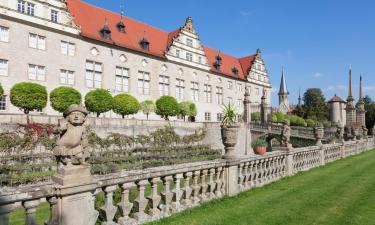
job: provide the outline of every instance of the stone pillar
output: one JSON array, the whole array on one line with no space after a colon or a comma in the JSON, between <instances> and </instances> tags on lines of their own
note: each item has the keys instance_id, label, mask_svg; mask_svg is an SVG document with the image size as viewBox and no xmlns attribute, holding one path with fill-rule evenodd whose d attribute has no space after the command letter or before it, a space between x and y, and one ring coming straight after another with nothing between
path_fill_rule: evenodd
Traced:
<instances>
[{"instance_id":1,"label":"stone pillar","mask_svg":"<svg viewBox=\"0 0 375 225\"><path fill-rule=\"evenodd\" d=\"M292 176L294 174L293 163L293 154L289 151L287 151L286 156L286 175L288 176Z\"/></svg>"},{"instance_id":2,"label":"stone pillar","mask_svg":"<svg viewBox=\"0 0 375 225\"><path fill-rule=\"evenodd\" d=\"M320 165L325 165L325 149L324 145L321 145L319 150L320 158Z\"/></svg>"},{"instance_id":3,"label":"stone pillar","mask_svg":"<svg viewBox=\"0 0 375 225\"><path fill-rule=\"evenodd\" d=\"M346 157L345 152L345 145L344 141L341 145L340 150L341 148L341 152L342 158L345 158Z\"/></svg>"},{"instance_id":4,"label":"stone pillar","mask_svg":"<svg viewBox=\"0 0 375 225\"><path fill-rule=\"evenodd\" d=\"M245 87L245 92L243 104L244 104L243 119L244 122L246 123L250 123L251 121L251 108L250 103L251 105L250 96L250 87Z\"/></svg>"},{"instance_id":5,"label":"stone pillar","mask_svg":"<svg viewBox=\"0 0 375 225\"><path fill-rule=\"evenodd\" d=\"M268 108L266 101L266 92L264 88L263 90L263 94L261 98L260 110L261 118L261 122L264 124L268 122L268 113L267 106Z\"/></svg>"},{"instance_id":6,"label":"stone pillar","mask_svg":"<svg viewBox=\"0 0 375 225\"><path fill-rule=\"evenodd\" d=\"M230 196L234 196L238 194L240 190L239 191L238 178L238 165L230 165L226 167L225 168L225 178L226 186L225 184L226 190L226 195Z\"/></svg>"}]
</instances>

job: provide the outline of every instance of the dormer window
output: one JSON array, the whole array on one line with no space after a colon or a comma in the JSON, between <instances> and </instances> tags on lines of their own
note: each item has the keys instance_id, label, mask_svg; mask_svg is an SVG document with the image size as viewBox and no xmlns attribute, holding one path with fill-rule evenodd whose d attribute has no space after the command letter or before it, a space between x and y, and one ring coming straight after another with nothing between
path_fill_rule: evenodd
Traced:
<instances>
[{"instance_id":1,"label":"dormer window","mask_svg":"<svg viewBox=\"0 0 375 225\"><path fill-rule=\"evenodd\" d=\"M149 51L149 46L150 44L146 37L143 37L141 41L139 43L142 49L146 51Z\"/></svg>"},{"instance_id":2,"label":"dormer window","mask_svg":"<svg viewBox=\"0 0 375 225\"><path fill-rule=\"evenodd\" d=\"M125 33L125 27L126 29L124 22L123 24L123 20L121 18L120 22L118 22L116 26L119 32Z\"/></svg>"},{"instance_id":3,"label":"dormer window","mask_svg":"<svg viewBox=\"0 0 375 225\"><path fill-rule=\"evenodd\" d=\"M104 26L100 31L101 36L102 38L111 40L111 31L106 23Z\"/></svg>"},{"instance_id":4,"label":"dormer window","mask_svg":"<svg viewBox=\"0 0 375 225\"><path fill-rule=\"evenodd\" d=\"M238 75L238 69L235 67L232 68L232 72L234 75Z\"/></svg>"},{"instance_id":5,"label":"dormer window","mask_svg":"<svg viewBox=\"0 0 375 225\"><path fill-rule=\"evenodd\" d=\"M216 60L213 65L214 66L216 70L220 71L220 68L222 63L222 59L220 55L219 55L215 56L215 58Z\"/></svg>"}]
</instances>

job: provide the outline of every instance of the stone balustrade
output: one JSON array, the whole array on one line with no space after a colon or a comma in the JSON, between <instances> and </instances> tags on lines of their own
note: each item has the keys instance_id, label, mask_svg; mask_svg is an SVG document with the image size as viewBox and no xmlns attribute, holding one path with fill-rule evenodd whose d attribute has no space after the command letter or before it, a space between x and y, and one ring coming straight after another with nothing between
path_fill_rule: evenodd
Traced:
<instances>
[{"instance_id":1,"label":"stone balustrade","mask_svg":"<svg viewBox=\"0 0 375 225\"><path fill-rule=\"evenodd\" d=\"M85 207L91 207L90 215L85 215L86 221L82 224L95 225L100 214L101 225L113 225L140 224L166 217L186 209L197 206L205 202L225 196L232 196L244 191L276 181L283 177L288 176L320 166L330 162L374 148L374 138L329 145L316 146L294 149L290 151L275 151L262 156L249 156L238 159L224 160L225 159L152 168L143 170L123 171L103 176L94 176L91 183L61 188L52 183L48 185L26 187L15 189L0 189L0 224L6 225L10 224L9 216L12 211L22 208L25 213L25 224L36 224L36 210L39 205L49 203L50 217L45 224L49 225L64 224L64 219L57 216L66 211L76 210L80 213L85 213ZM90 204L81 209L75 208L59 208L57 203L62 200L62 196L84 194L88 197ZM99 198L104 198L103 204L94 210L94 201Z\"/></svg>"}]
</instances>

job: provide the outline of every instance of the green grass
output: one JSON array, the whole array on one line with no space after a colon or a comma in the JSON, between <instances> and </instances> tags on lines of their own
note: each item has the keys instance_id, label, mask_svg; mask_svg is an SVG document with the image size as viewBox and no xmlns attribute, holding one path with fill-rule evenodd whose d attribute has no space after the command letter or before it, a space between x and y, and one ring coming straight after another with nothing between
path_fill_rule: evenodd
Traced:
<instances>
[{"instance_id":1,"label":"green grass","mask_svg":"<svg viewBox=\"0 0 375 225\"><path fill-rule=\"evenodd\" d=\"M285 178L278 182L240 194L236 197L226 198L205 204L199 207L150 224L157 225L166 225L170 224L177 225L243 225L247 224L258 225L306 225L310 224L323 225L338 225L355 224L360 225L375 224L375 151L365 153L335 162L322 167L301 173L293 177Z\"/></svg>"}]
</instances>

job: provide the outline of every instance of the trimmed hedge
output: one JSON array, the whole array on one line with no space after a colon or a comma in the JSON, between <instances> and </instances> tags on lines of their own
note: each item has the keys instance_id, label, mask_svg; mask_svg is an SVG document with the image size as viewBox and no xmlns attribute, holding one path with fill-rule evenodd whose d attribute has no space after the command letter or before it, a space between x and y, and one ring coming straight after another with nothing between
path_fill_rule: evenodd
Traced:
<instances>
[{"instance_id":1,"label":"trimmed hedge","mask_svg":"<svg viewBox=\"0 0 375 225\"><path fill-rule=\"evenodd\" d=\"M170 96L161 96L156 102L156 114L160 115L163 118L167 120L168 120L168 117L172 116L176 116L179 114L180 108L179 110L179 105L174 97Z\"/></svg>"},{"instance_id":2,"label":"trimmed hedge","mask_svg":"<svg viewBox=\"0 0 375 225\"><path fill-rule=\"evenodd\" d=\"M137 113L140 109L140 105L137 99L131 95L127 94L117 94L113 99L113 109L112 107L113 112L114 112L122 116L123 119L126 116L124 115L129 115Z\"/></svg>"},{"instance_id":3,"label":"trimmed hedge","mask_svg":"<svg viewBox=\"0 0 375 225\"><path fill-rule=\"evenodd\" d=\"M79 91L71 87L66 87L64 86L56 88L50 92L50 100L52 108L57 111L63 113L70 105L74 104L78 104L77 105L81 104L81 99L82 97Z\"/></svg>"},{"instance_id":4,"label":"trimmed hedge","mask_svg":"<svg viewBox=\"0 0 375 225\"><path fill-rule=\"evenodd\" d=\"M88 111L96 113L99 118L100 114L111 110L113 106L113 99L111 95L107 90L103 89L96 89L87 93L85 97L85 105Z\"/></svg>"},{"instance_id":5,"label":"trimmed hedge","mask_svg":"<svg viewBox=\"0 0 375 225\"><path fill-rule=\"evenodd\" d=\"M25 114L27 114L31 111L38 109L42 109L46 107L47 102L48 98L48 94L45 87L39 84L28 82L21 82L23 83L18 83L14 85L11 89L10 94L10 100L13 105L23 110Z\"/></svg>"},{"instance_id":6,"label":"trimmed hedge","mask_svg":"<svg viewBox=\"0 0 375 225\"><path fill-rule=\"evenodd\" d=\"M147 116L147 120L148 120L149 114L153 112L155 112L155 107L156 109L154 102L151 100L146 100L142 102L141 102L140 106L143 113Z\"/></svg>"}]
</instances>

